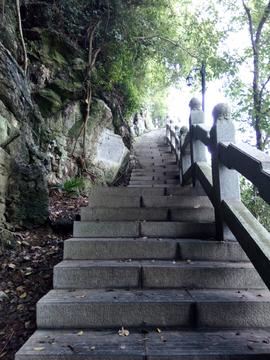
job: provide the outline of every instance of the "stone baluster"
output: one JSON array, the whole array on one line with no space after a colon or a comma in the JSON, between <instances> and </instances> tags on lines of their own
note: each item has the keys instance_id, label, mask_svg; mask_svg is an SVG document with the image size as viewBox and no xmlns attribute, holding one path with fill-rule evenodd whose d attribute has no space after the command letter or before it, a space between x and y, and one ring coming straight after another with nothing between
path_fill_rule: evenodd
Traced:
<instances>
[{"instance_id":1,"label":"stone baluster","mask_svg":"<svg viewBox=\"0 0 270 360\"><path fill-rule=\"evenodd\" d=\"M226 224L224 223L222 213L222 201L234 199L240 200L240 192L238 174L235 170L229 169L219 161L219 142L235 142L235 130L230 114L230 108L227 104L221 103L214 107L213 112L214 124L210 132L210 140L212 156L213 195L213 199L215 210L216 238L221 241L225 239L227 240L234 239L233 235Z\"/></svg>"},{"instance_id":2,"label":"stone baluster","mask_svg":"<svg viewBox=\"0 0 270 360\"><path fill-rule=\"evenodd\" d=\"M192 176L193 186L197 185L196 184L196 182L195 165L194 167L195 162L207 162L205 145L199 140L197 140L194 136L194 129L193 125L202 124L205 122L204 112L201 109L201 103L198 99L194 98L190 100L189 106L191 111L190 114L189 122L190 126L191 158L192 170Z\"/></svg>"},{"instance_id":3,"label":"stone baluster","mask_svg":"<svg viewBox=\"0 0 270 360\"><path fill-rule=\"evenodd\" d=\"M174 150L176 158L177 163L179 163L180 157L180 127L181 126L177 125L175 127L175 148Z\"/></svg>"},{"instance_id":4,"label":"stone baluster","mask_svg":"<svg viewBox=\"0 0 270 360\"><path fill-rule=\"evenodd\" d=\"M186 126L182 126L180 130L180 136L179 134L180 144L180 183L183 187L184 184L183 181L183 176L187 170L188 170L191 165L190 148L190 146L188 146L183 152L183 146L185 142L186 137L189 131L188 127Z\"/></svg>"},{"instance_id":5,"label":"stone baluster","mask_svg":"<svg viewBox=\"0 0 270 360\"><path fill-rule=\"evenodd\" d=\"M172 122L171 127L171 152L174 153L175 151L175 135L176 137L175 130L175 126Z\"/></svg>"},{"instance_id":6,"label":"stone baluster","mask_svg":"<svg viewBox=\"0 0 270 360\"><path fill-rule=\"evenodd\" d=\"M170 122L168 114L167 113L165 118L166 124L166 131L165 144L168 145L169 145L170 133Z\"/></svg>"}]
</instances>

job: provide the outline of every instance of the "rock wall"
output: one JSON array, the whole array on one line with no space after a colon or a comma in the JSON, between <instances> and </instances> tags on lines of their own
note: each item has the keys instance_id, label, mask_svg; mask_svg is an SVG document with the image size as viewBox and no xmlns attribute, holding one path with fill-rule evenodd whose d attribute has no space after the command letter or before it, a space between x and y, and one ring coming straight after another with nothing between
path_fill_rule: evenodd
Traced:
<instances>
[{"instance_id":1,"label":"rock wall","mask_svg":"<svg viewBox=\"0 0 270 360\"><path fill-rule=\"evenodd\" d=\"M31 226L43 223L48 218L49 186L64 182L82 173L84 167L85 190L89 189L94 181L105 184L113 182L128 160L133 137L129 123L123 117L116 104L106 100L106 95L95 93L91 105L91 110L86 129L86 142L87 152L85 162L82 167L80 156L82 152L82 138L78 142L74 157L71 156L75 140L82 126L85 109L85 81L87 55L84 50L73 44L63 35L50 27L52 2L23 3L21 7L25 40L28 52L28 67L26 76L22 70L23 58L17 28L15 1L5 0L4 19L0 25L0 227L11 229ZM1 7L0 12L1 21L3 16Z\"/></svg>"}]
</instances>

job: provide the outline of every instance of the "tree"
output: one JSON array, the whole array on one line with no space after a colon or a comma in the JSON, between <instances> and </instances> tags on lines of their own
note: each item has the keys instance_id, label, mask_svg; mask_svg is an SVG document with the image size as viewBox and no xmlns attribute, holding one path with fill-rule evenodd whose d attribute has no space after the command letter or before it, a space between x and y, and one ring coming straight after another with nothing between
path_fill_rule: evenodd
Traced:
<instances>
[{"instance_id":1,"label":"tree","mask_svg":"<svg viewBox=\"0 0 270 360\"><path fill-rule=\"evenodd\" d=\"M269 144L270 129L269 125L270 93L270 74L269 76L270 49L269 45L270 39L270 1L256 0L249 1L245 0L230 1L223 2L230 14L231 29L228 31L246 31L249 38L249 44L242 49L242 53L236 51L229 55L230 49L225 52L225 55L232 65L228 72L231 75L229 79L227 91L233 101L238 98L235 114L235 118L242 122L242 128L248 123L255 132L256 140L256 147L264 152ZM253 74L250 82L246 79L250 76L244 76L249 72ZM240 70L245 66L246 68L245 72Z\"/></svg>"},{"instance_id":2,"label":"tree","mask_svg":"<svg viewBox=\"0 0 270 360\"><path fill-rule=\"evenodd\" d=\"M111 97L118 98L127 116L134 112L159 91L163 91L182 76L186 77L192 67L197 67L204 59L208 65L210 77L217 76L219 72L219 60L217 54L218 45L224 34L216 29L217 14L209 8L207 18L203 17L200 3L195 5L189 0L182 0L180 5L177 0L114 0L54 0L52 7L54 14L53 26L70 38L71 42L88 51L85 84L85 112L83 125L74 144L73 155L79 138L84 132L83 158L85 154L85 131L91 108L91 95L106 91Z\"/></svg>"}]
</instances>

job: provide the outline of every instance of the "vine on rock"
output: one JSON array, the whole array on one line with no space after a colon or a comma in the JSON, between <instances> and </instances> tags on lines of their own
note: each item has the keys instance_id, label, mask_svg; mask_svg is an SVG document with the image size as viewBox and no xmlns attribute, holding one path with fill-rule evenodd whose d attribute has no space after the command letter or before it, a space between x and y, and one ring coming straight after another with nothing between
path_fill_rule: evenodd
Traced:
<instances>
[{"instance_id":1,"label":"vine on rock","mask_svg":"<svg viewBox=\"0 0 270 360\"><path fill-rule=\"evenodd\" d=\"M21 18L20 11L20 2L19 0L15 0L16 4L16 8L17 18L19 30L21 42L23 50L24 62L24 73L26 76L27 66L27 61L28 63L27 56L27 52L25 44L24 39L22 28ZM4 0L3 1L3 8L4 6ZM4 11L3 13L3 18L4 16Z\"/></svg>"}]
</instances>

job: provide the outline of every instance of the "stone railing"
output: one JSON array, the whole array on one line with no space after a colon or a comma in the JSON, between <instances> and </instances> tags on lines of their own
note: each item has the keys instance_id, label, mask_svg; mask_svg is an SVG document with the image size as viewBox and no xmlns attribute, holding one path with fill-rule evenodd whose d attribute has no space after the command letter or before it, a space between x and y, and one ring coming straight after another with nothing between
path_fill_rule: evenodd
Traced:
<instances>
[{"instance_id":1,"label":"stone railing","mask_svg":"<svg viewBox=\"0 0 270 360\"><path fill-rule=\"evenodd\" d=\"M261 197L270 205L270 157L253 147L243 143L235 144L235 129L230 116L230 109L228 105L222 103L215 106L213 110L214 123L212 128L204 124L204 113L201 109L201 103L196 99L191 99L190 106L189 130L185 125L181 128L169 121L166 125L166 141L171 147L176 156L180 171L180 181L182 186L190 182L194 187L199 181L213 205L215 210L216 239L221 241L236 239L240 244L270 290L270 233L259 223L242 203L240 197L240 189L238 175L240 173L254 184L258 189ZM206 152L206 146L212 157L211 167L207 162Z\"/></svg>"}]
</instances>

